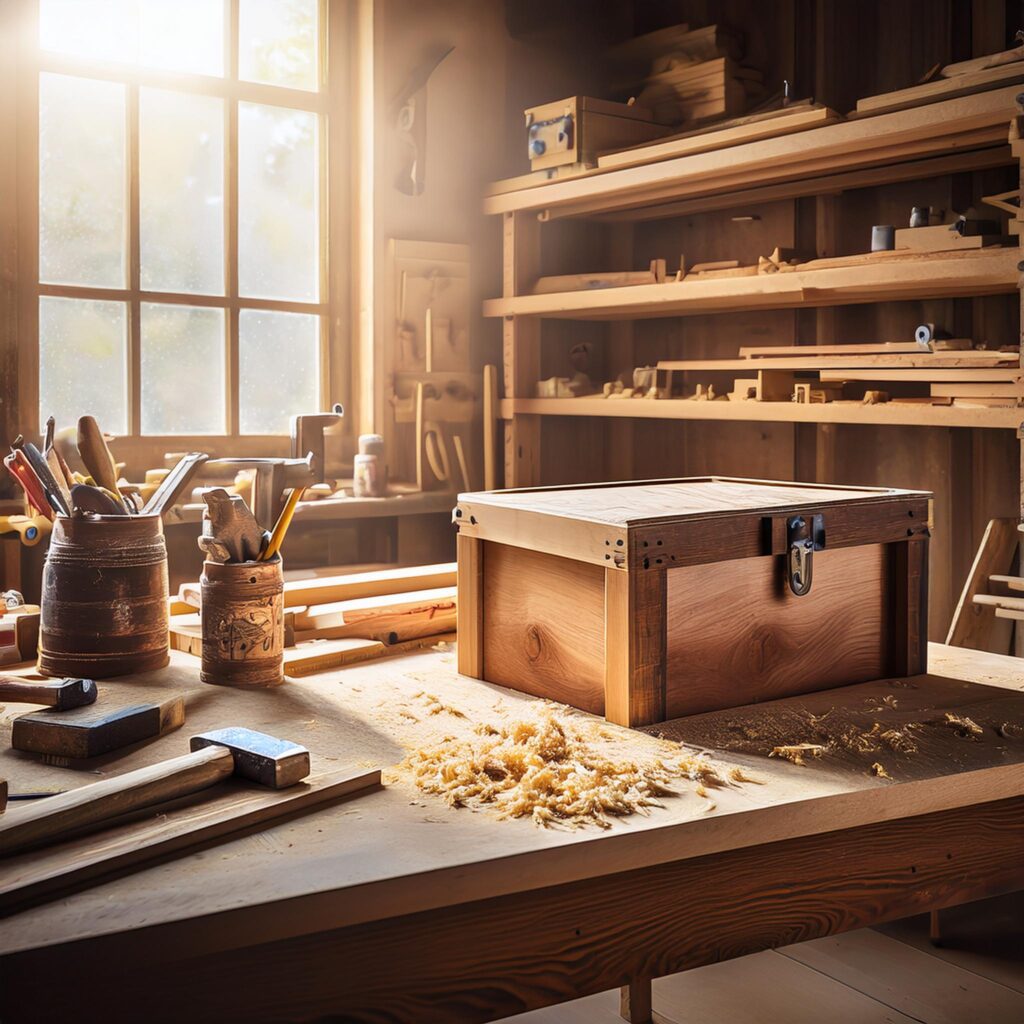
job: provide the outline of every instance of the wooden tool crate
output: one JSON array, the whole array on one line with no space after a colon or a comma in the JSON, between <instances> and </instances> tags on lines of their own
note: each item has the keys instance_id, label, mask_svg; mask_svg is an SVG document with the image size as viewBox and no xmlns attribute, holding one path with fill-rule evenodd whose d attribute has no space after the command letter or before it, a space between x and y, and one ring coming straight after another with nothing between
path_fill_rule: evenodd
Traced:
<instances>
[{"instance_id":1,"label":"wooden tool crate","mask_svg":"<svg viewBox=\"0 0 1024 1024\"><path fill-rule=\"evenodd\" d=\"M578 163L596 167L599 153L629 147L660 138L670 133L672 129L658 123L650 111L644 107L583 96L574 96L525 110L528 151L532 171Z\"/></svg>"},{"instance_id":2,"label":"wooden tool crate","mask_svg":"<svg viewBox=\"0 0 1024 1024\"><path fill-rule=\"evenodd\" d=\"M931 496L926 492L719 478L696 478L462 494L455 512L458 529L458 666L461 673L569 704L629 727L884 677L918 674L926 671L928 542Z\"/></svg>"}]
</instances>

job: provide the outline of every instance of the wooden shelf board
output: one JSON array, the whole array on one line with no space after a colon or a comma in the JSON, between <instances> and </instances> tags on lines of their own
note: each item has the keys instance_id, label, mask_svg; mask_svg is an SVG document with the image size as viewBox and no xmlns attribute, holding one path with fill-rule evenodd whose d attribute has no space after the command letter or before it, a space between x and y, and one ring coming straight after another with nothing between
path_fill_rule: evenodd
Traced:
<instances>
[{"instance_id":1,"label":"wooden shelf board","mask_svg":"<svg viewBox=\"0 0 1024 1024\"><path fill-rule=\"evenodd\" d=\"M828 423L850 424L1017 429L1024 421L1024 408L972 408L893 403L862 405L855 403L800 404L789 402L753 402L627 399L577 398L573 399L504 399L501 403L501 416L506 419L521 415L560 416L681 420L717 420L759 422Z\"/></svg>"},{"instance_id":2,"label":"wooden shelf board","mask_svg":"<svg viewBox=\"0 0 1024 1024\"><path fill-rule=\"evenodd\" d=\"M1015 353L986 352L981 354L951 352L945 353L896 354L892 356L851 355L847 356L815 355L814 346L808 346L806 356L789 356L708 360L663 360L658 363L659 368L680 372L727 371L743 376L762 370L783 369L799 372L816 372L822 370L847 369L865 371L882 370L898 372L907 369L987 369L998 368L1019 370L1019 356Z\"/></svg>"},{"instance_id":3,"label":"wooden shelf board","mask_svg":"<svg viewBox=\"0 0 1024 1024\"><path fill-rule=\"evenodd\" d=\"M537 187L486 197L484 212L494 214L533 209L580 214L603 212L704 194L723 193L887 163L891 164L945 154L968 148L1005 145L1008 124L1016 112L1015 97L1020 87L1010 86L913 108L826 126L784 136L688 156L545 184Z\"/></svg>"},{"instance_id":4,"label":"wooden shelf board","mask_svg":"<svg viewBox=\"0 0 1024 1024\"><path fill-rule=\"evenodd\" d=\"M1018 287L1020 250L1017 246L893 258L887 252L854 266L743 277L694 280L594 290L496 298L484 301L484 316L538 316L573 319L621 319L679 316L746 310L840 305L911 299L969 297L1012 292Z\"/></svg>"}]
</instances>

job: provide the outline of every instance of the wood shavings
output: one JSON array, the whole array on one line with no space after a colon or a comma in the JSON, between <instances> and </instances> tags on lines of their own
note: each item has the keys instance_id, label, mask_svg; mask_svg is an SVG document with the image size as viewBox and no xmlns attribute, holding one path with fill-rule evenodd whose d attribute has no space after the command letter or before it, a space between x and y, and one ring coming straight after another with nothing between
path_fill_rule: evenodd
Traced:
<instances>
[{"instance_id":1,"label":"wood shavings","mask_svg":"<svg viewBox=\"0 0 1024 1024\"><path fill-rule=\"evenodd\" d=\"M744 769L738 766L734 766L728 770L728 779L733 782L738 783L750 783L760 785L764 785L764 780L748 774Z\"/></svg>"},{"instance_id":2,"label":"wood shavings","mask_svg":"<svg viewBox=\"0 0 1024 1024\"><path fill-rule=\"evenodd\" d=\"M871 765L871 774L876 777L892 780L892 778L881 763L876 762Z\"/></svg>"},{"instance_id":3,"label":"wood shavings","mask_svg":"<svg viewBox=\"0 0 1024 1024\"><path fill-rule=\"evenodd\" d=\"M1024 738L1024 726L1016 723L1004 722L998 729L1000 736L1011 739L1018 738Z\"/></svg>"},{"instance_id":4,"label":"wood shavings","mask_svg":"<svg viewBox=\"0 0 1024 1024\"><path fill-rule=\"evenodd\" d=\"M446 713L458 718L465 718L466 716L462 711L449 704L444 703L440 698L433 694L429 694L422 692L416 696L422 699L426 706L429 715L435 715Z\"/></svg>"},{"instance_id":5,"label":"wood shavings","mask_svg":"<svg viewBox=\"0 0 1024 1024\"><path fill-rule=\"evenodd\" d=\"M955 735L961 738L975 740L983 735L983 729L975 722L968 717L955 714L950 712L946 712L944 719L945 724L952 728Z\"/></svg>"},{"instance_id":6,"label":"wood shavings","mask_svg":"<svg viewBox=\"0 0 1024 1024\"><path fill-rule=\"evenodd\" d=\"M451 807L492 808L501 818L529 818L539 826L555 825L611 827L610 817L646 813L651 806L661 806L658 798L676 793L670 786L677 780L695 781L706 796L705 785L724 782L707 760L689 755L612 760L601 747L597 730L586 731L570 719L558 716L546 709L533 719L520 720L502 726L478 725L470 738L449 739L411 754L403 764L422 791L443 796Z\"/></svg>"},{"instance_id":7,"label":"wood shavings","mask_svg":"<svg viewBox=\"0 0 1024 1024\"><path fill-rule=\"evenodd\" d=\"M806 756L819 757L828 749L825 745L810 743L798 743L800 744L782 745L774 747L769 754L769 757L778 757L788 760L794 764L802 766L806 764Z\"/></svg>"}]
</instances>

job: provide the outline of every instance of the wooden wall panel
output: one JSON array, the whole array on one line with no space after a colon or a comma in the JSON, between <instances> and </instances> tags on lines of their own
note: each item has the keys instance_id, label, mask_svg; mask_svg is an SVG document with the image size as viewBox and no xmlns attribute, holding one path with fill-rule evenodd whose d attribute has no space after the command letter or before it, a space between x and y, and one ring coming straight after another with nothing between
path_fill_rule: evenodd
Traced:
<instances>
[{"instance_id":1,"label":"wooden wall panel","mask_svg":"<svg viewBox=\"0 0 1024 1024\"><path fill-rule=\"evenodd\" d=\"M878 678L886 676L888 632L885 617L889 582L885 546L869 545L815 553L812 591L801 599L791 594L785 582L782 557L745 559L668 570L666 713L671 718Z\"/></svg>"},{"instance_id":2,"label":"wooden wall panel","mask_svg":"<svg viewBox=\"0 0 1024 1024\"><path fill-rule=\"evenodd\" d=\"M604 568L547 554L489 542L484 544L483 615L483 674L490 681L539 696L549 697L602 716L604 712Z\"/></svg>"}]
</instances>

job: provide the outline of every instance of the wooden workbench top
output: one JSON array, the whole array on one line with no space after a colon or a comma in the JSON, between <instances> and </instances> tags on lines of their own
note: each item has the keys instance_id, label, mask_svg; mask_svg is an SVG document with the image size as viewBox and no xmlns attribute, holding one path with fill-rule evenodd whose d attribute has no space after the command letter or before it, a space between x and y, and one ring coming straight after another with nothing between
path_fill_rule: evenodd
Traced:
<instances>
[{"instance_id":1,"label":"wooden workbench top","mask_svg":"<svg viewBox=\"0 0 1024 1024\"><path fill-rule=\"evenodd\" d=\"M1024 675L1017 660L932 645L932 670L955 679L868 684L777 702L779 721L806 722L807 702L863 722L873 715L937 719L946 709L970 716L986 731L981 740L964 739L951 728L933 728L923 749L927 756L818 758L801 767L745 748L712 755L717 764L741 764L757 781L718 787L703 799L688 782L649 815L620 819L609 829L556 830L447 806L442 799L422 794L400 773L384 787L272 828L152 867L0 921L0 955L87 939L128 966L134 957L187 955L232 948L768 842L996 800L1024 793L1024 739L1001 738L993 726L1008 720L1024 725ZM101 686L128 699L177 690L186 693L188 721L182 730L85 771L45 766L8 748L11 719L29 708L12 705L0 708L0 775L9 778L12 792L72 786L183 753L194 732L231 725L247 725L309 746L319 768L393 767L411 749L449 735L468 734L477 723L512 721L532 698L456 675L452 651L432 651L315 676L261 693L202 686L196 660L174 653L170 669ZM705 746L736 747L732 729L720 743L703 716L654 729ZM637 751L654 739L610 726L612 752ZM731 727L749 714L763 723L768 707L723 713ZM871 774L875 760L886 763L892 780Z\"/></svg>"}]
</instances>

